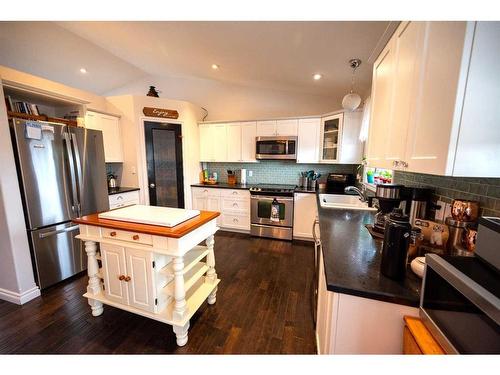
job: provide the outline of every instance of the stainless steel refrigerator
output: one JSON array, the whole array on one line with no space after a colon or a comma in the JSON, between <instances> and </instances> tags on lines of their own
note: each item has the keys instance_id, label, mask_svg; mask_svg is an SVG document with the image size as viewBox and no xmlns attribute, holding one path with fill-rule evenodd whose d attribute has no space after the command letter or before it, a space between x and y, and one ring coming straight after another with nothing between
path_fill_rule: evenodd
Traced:
<instances>
[{"instance_id":1,"label":"stainless steel refrigerator","mask_svg":"<svg viewBox=\"0 0 500 375\"><path fill-rule=\"evenodd\" d=\"M79 233L78 226L71 223L71 218L109 210L102 131L58 124L15 119L10 121L10 126L19 180L23 201L24 211L33 264L39 288L43 289L86 269L87 261L82 242L74 237Z\"/></svg>"}]
</instances>

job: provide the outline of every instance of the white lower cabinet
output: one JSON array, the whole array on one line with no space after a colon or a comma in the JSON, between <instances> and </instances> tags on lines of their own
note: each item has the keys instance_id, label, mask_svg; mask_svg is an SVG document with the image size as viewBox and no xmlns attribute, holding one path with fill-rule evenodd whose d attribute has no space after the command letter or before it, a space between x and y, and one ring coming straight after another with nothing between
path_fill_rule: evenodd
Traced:
<instances>
[{"instance_id":1,"label":"white lower cabinet","mask_svg":"<svg viewBox=\"0 0 500 375\"><path fill-rule=\"evenodd\" d=\"M238 189L229 189L192 187L192 193L193 209L202 210L217 211L222 213L217 219L217 223L221 228L242 231L250 231L250 196L249 191Z\"/></svg>"},{"instance_id":2,"label":"white lower cabinet","mask_svg":"<svg viewBox=\"0 0 500 375\"><path fill-rule=\"evenodd\" d=\"M171 261L171 257L163 255L155 254L149 251L106 243L101 243L100 246L102 265L101 271L104 282L104 290L106 297L110 300L137 308L145 311L154 312L158 312L162 310L170 299L168 295L163 295L162 289L173 278L163 275L154 273L155 268L161 268L166 264ZM159 285L159 289L155 287Z\"/></svg>"},{"instance_id":3,"label":"white lower cabinet","mask_svg":"<svg viewBox=\"0 0 500 375\"><path fill-rule=\"evenodd\" d=\"M316 194L310 193L294 193L294 209L293 232L293 237L297 239L313 239L312 232L312 228L318 212L317 211Z\"/></svg>"},{"instance_id":4,"label":"white lower cabinet","mask_svg":"<svg viewBox=\"0 0 500 375\"><path fill-rule=\"evenodd\" d=\"M129 206L140 203L139 191L138 190L117 194L109 195L109 203L110 209L114 209Z\"/></svg>"},{"instance_id":5,"label":"white lower cabinet","mask_svg":"<svg viewBox=\"0 0 500 375\"><path fill-rule=\"evenodd\" d=\"M109 244L101 243L101 250L103 267L105 291L106 297L113 301L128 305L151 312L155 312L155 294L152 285L152 269L153 265L151 252Z\"/></svg>"},{"instance_id":6,"label":"white lower cabinet","mask_svg":"<svg viewBox=\"0 0 500 375\"><path fill-rule=\"evenodd\" d=\"M318 354L402 354L403 344L403 317L407 315L412 316L419 316L417 308L339 293L327 291L322 252L320 250L320 260L318 294L316 334Z\"/></svg>"}]
</instances>

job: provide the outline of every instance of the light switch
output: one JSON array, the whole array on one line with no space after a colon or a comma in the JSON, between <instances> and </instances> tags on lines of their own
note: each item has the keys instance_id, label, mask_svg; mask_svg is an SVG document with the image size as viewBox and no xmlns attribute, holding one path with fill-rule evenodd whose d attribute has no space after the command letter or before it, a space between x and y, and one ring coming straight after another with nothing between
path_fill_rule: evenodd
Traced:
<instances>
[{"instance_id":1,"label":"light switch","mask_svg":"<svg viewBox=\"0 0 500 375\"><path fill-rule=\"evenodd\" d=\"M251 177L253 176L253 171L248 171L248 176Z\"/></svg>"}]
</instances>

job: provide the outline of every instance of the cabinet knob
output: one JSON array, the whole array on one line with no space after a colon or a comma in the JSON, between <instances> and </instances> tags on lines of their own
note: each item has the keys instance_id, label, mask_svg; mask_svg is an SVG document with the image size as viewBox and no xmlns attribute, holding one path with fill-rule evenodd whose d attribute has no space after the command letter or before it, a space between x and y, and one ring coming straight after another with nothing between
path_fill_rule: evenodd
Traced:
<instances>
[{"instance_id":1,"label":"cabinet knob","mask_svg":"<svg viewBox=\"0 0 500 375\"><path fill-rule=\"evenodd\" d=\"M237 218L233 218L233 222L236 223L240 222L239 221Z\"/></svg>"},{"instance_id":2,"label":"cabinet knob","mask_svg":"<svg viewBox=\"0 0 500 375\"><path fill-rule=\"evenodd\" d=\"M401 161L395 160L393 162L393 167L398 167L400 162Z\"/></svg>"},{"instance_id":3,"label":"cabinet knob","mask_svg":"<svg viewBox=\"0 0 500 375\"><path fill-rule=\"evenodd\" d=\"M153 183L150 183L149 187L151 188L155 188L157 186Z\"/></svg>"},{"instance_id":4,"label":"cabinet knob","mask_svg":"<svg viewBox=\"0 0 500 375\"><path fill-rule=\"evenodd\" d=\"M132 239L133 237L133 240L139 240L139 235L133 235Z\"/></svg>"},{"instance_id":5,"label":"cabinet knob","mask_svg":"<svg viewBox=\"0 0 500 375\"><path fill-rule=\"evenodd\" d=\"M408 168L408 163L405 161L400 161L401 166L404 168Z\"/></svg>"},{"instance_id":6,"label":"cabinet knob","mask_svg":"<svg viewBox=\"0 0 500 375\"><path fill-rule=\"evenodd\" d=\"M117 278L121 281L125 279L125 276L123 275L121 275Z\"/></svg>"},{"instance_id":7,"label":"cabinet knob","mask_svg":"<svg viewBox=\"0 0 500 375\"><path fill-rule=\"evenodd\" d=\"M131 277L130 276L126 276L124 279L125 282L129 282L131 279Z\"/></svg>"},{"instance_id":8,"label":"cabinet knob","mask_svg":"<svg viewBox=\"0 0 500 375\"><path fill-rule=\"evenodd\" d=\"M112 237L114 237L118 234L114 231L113 231L109 233L111 234L109 235Z\"/></svg>"},{"instance_id":9,"label":"cabinet knob","mask_svg":"<svg viewBox=\"0 0 500 375\"><path fill-rule=\"evenodd\" d=\"M238 204L237 203L233 203L233 207L238 207Z\"/></svg>"}]
</instances>

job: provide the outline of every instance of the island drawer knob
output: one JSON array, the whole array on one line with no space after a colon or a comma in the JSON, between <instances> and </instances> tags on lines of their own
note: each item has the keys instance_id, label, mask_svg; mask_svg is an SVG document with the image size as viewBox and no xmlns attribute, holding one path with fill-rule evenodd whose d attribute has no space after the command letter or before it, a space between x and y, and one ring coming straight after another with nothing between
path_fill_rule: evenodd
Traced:
<instances>
[{"instance_id":1,"label":"island drawer knob","mask_svg":"<svg viewBox=\"0 0 500 375\"><path fill-rule=\"evenodd\" d=\"M124 275L120 275L118 279L121 281L125 279L125 276Z\"/></svg>"},{"instance_id":2,"label":"island drawer knob","mask_svg":"<svg viewBox=\"0 0 500 375\"><path fill-rule=\"evenodd\" d=\"M126 276L124 279L124 281L128 282L132 279L131 278L130 276Z\"/></svg>"},{"instance_id":3,"label":"island drawer knob","mask_svg":"<svg viewBox=\"0 0 500 375\"><path fill-rule=\"evenodd\" d=\"M113 231L109 233L111 234L109 235L112 237L114 237L118 234L114 231Z\"/></svg>"},{"instance_id":4,"label":"island drawer knob","mask_svg":"<svg viewBox=\"0 0 500 375\"><path fill-rule=\"evenodd\" d=\"M139 235L133 235L132 239L133 237L133 240L139 240Z\"/></svg>"}]
</instances>

